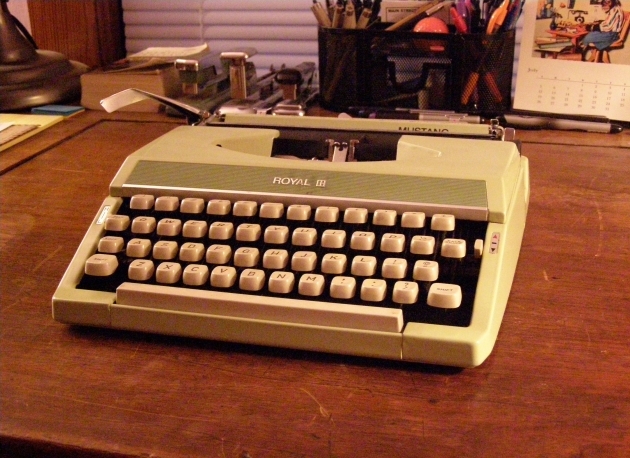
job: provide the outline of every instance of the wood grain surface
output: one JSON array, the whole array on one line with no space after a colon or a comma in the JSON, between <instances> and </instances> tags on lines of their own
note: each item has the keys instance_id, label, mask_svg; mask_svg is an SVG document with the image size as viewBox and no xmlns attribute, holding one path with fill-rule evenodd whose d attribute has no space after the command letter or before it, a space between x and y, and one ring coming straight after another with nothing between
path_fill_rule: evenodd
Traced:
<instances>
[{"instance_id":1,"label":"wood grain surface","mask_svg":"<svg viewBox=\"0 0 630 458\"><path fill-rule=\"evenodd\" d=\"M495 349L483 366L466 370L91 328L71 327L52 321L50 298L106 193L109 182L127 155L177 125L164 117L116 116L86 112L15 146L29 156L0 176L0 456L211 457L541 457L627 457L630 444L630 184L630 135L525 133L522 151L531 161L531 199L525 236L509 303Z\"/></svg>"}]
</instances>

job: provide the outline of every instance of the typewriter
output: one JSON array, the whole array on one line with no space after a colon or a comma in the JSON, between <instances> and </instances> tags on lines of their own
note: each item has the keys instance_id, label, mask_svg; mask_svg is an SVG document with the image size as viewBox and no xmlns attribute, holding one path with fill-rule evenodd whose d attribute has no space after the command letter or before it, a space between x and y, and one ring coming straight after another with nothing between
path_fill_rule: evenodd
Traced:
<instances>
[{"instance_id":1,"label":"typewriter","mask_svg":"<svg viewBox=\"0 0 630 458\"><path fill-rule=\"evenodd\" d=\"M526 220L529 192L528 162L514 141L505 140L502 127L454 123L449 129L435 124L408 121L245 115L228 115L204 120L195 126L180 126L133 153L123 162L52 299L53 316L58 322L331 353L463 367L476 367L488 357L495 343L511 289Z\"/></svg>"}]
</instances>

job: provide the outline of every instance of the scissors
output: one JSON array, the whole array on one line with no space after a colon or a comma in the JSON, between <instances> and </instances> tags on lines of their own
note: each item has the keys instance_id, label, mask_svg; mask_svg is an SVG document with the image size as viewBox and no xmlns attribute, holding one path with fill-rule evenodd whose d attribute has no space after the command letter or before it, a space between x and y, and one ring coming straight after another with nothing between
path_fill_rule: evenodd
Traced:
<instances>
[{"instance_id":1,"label":"scissors","mask_svg":"<svg viewBox=\"0 0 630 458\"><path fill-rule=\"evenodd\" d=\"M493 74L485 68L485 63L489 50L487 50L480 60L478 68L470 74L463 88L461 99L461 105L467 105L473 93L477 87L481 72L482 73L485 84L493 99L497 103L501 103L503 99L500 89L497 84ZM491 35L499 32L507 16L512 0L503 0L500 4L491 14L486 27L486 34Z\"/></svg>"}]
</instances>

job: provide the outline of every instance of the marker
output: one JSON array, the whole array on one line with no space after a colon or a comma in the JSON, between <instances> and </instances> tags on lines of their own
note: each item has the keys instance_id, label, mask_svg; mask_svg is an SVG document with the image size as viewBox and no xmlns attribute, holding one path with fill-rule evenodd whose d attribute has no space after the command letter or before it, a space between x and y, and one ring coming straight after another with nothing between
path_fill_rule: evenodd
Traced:
<instances>
[{"instance_id":1,"label":"marker","mask_svg":"<svg viewBox=\"0 0 630 458\"><path fill-rule=\"evenodd\" d=\"M508 9L510 5L510 0L503 0L498 7L495 8L490 17L487 27L486 34L493 34L499 32L504 22L507 15Z\"/></svg>"},{"instance_id":2,"label":"marker","mask_svg":"<svg viewBox=\"0 0 630 458\"><path fill-rule=\"evenodd\" d=\"M463 34L468 33L468 27L466 22L463 17L462 17L454 6L451 6L449 12L450 12L451 20L455 27L458 32Z\"/></svg>"},{"instance_id":3,"label":"marker","mask_svg":"<svg viewBox=\"0 0 630 458\"><path fill-rule=\"evenodd\" d=\"M502 116L499 116L500 124L512 127L516 127L526 129L540 129L563 130L569 130L615 134L623 131L623 127L617 124L613 124L606 120L598 121L592 120L592 121L572 119L566 119L550 117L531 116L510 114L506 114Z\"/></svg>"},{"instance_id":4,"label":"marker","mask_svg":"<svg viewBox=\"0 0 630 458\"><path fill-rule=\"evenodd\" d=\"M471 23L471 14L472 10L468 7L465 0L457 0L455 7L458 14L464 21L467 31L471 30L470 29ZM472 4L471 7L472 9Z\"/></svg>"}]
</instances>

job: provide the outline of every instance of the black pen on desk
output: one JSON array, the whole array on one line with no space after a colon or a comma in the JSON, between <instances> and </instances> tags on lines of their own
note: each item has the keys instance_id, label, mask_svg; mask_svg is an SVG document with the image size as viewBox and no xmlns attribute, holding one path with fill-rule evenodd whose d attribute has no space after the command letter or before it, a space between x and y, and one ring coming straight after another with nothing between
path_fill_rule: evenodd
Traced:
<instances>
[{"instance_id":1,"label":"black pen on desk","mask_svg":"<svg viewBox=\"0 0 630 458\"><path fill-rule=\"evenodd\" d=\"M451 111L433 110L427 110L407 108L362 107L348 107L348 114L361 118L378 119L420 120L421 121L448 122L459 122L473 124L481 124L486 122L481 116Z\"/></svg>"},{"instance_id":2,"label":"black pen on desk","mask_svg":"<svg viewBox=\"0 0 630 458\"><path fill-rule=\"evenodd\" d=\"M540 129L563 130L569 130L613 134L622 132L623 127L603 119L601 121L595 120L589 120L567 119L553 117L535 116L512 114L507 114L499 116L500 124L505 126L526 129Z\"/></svg>"}]
</instances>

